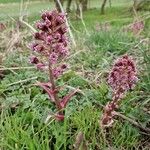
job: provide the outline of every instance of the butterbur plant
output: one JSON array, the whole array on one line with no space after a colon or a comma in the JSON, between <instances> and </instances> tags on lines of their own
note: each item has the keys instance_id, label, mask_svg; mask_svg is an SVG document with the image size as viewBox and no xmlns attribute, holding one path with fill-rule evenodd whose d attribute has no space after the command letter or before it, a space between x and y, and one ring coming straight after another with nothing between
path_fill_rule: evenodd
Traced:
<instances>
[{"instance_id":1,"label":"butterbur plant","mask_svg":"<svg viewBox=\"0 0 150 150\"><path fill-rule=\"evenodd\" d=\"M143 31L144 27L144 22L142 21L135 21L131 27L131 32L132 30L133 34L137 35L138 34L142 31Z\"/></svg>"},{"instance_id":2,"label":"butterbur plant","mask_svg":"<svg viewBox=\"0 0 150 150\"><path fill-rule=\"evenodd\" d=\"M115 114L115 110L119 107L119 103L125 96L127 92L128 91L133 89L138 80L137 76L137 72L136 68L135 63L132 58L127 55L125 55L118 59L117 59L108 77L108 83L112 89L112 101L108 102L104 108L104 112L101 119L101 124L103 127L107 127L111 126L114 121L113 119Z\"/></svg>"},{"instance_id":3,"label":"butterbur plant","mask_svg":"<svg viewBox=\"0 0 150 150\"><path fill-rule=\"evenodd\" d=\"M68 39L66 34L67 32L67 28L65 20L66 18L66 14L57 12L56 10L53 11L49 11L43 12L41 16L41 20L36 23L36 27L39 31L34 34L34 41L30 46L31 49L33 54L35 54L30 57L30 62L36 66L39 69L48 73L49 79L49 81L45 83L41 82L38 82L37 85L44 89L48 95L51 102L55 104L57 111L54 115L56 119L60 121L64 120L64 114L63 110L64 110L68 102L73 96L77 91L77 89L71 92L62 98L59 98L58 94L62 89L62 87L58 87L56 84L57 79L62 75L67 68L67 64L63 63L68 55L69 51L68 50Z\"/></svg>"},{"instance_id":4,"label":"butterbur plant","mask_svg":"<svg viewBox=\"0 0 150 150\"><path fill-rule=\"evenodd\" d=\"M131 24L123 29L125 32L129 32L129 31L133 33L134 35L138 35L144 30L145 24L144 26L144 21L140 20L136 20L138 21L135 21Z\"/></svg>"}]
</instances>

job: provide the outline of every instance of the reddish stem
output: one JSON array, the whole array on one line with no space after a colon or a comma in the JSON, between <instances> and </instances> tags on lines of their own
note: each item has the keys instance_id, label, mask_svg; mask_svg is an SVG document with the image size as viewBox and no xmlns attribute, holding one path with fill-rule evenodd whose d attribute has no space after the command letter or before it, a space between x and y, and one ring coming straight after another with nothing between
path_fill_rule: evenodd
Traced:
<instances>
[{"instance_id":1,"label":"reddish stem","mask_svg":"<svg viewBox=\"0 0 150 150\"><path fill-rule=\"evenodd\" d=\"M105 106L104 114L102 118L102 124L105 125L109 125L109 123L112 123L113 119L113 113L117 108L119 100L121 100L115 95L118 95L120 91L120 88L117 92L117 93L114 94L113 97L112 101L108 103L106 107Z\"/></svg>"},{"instance_id":2,"label":"reddish stem","mask_svg":"<svg viewBox=\"0 0 150 150\"><path fill-rule=\"evenodd\" d=\"M56 85L55 87L54 77L52 71L51 65L49 61L49 77L52 87L52 91L54 91L53 96L54 96L54 100L57 108L60 112L61 109L61 104L60 106L59 98L56 91Z\"/></svg>"}]
</instances>

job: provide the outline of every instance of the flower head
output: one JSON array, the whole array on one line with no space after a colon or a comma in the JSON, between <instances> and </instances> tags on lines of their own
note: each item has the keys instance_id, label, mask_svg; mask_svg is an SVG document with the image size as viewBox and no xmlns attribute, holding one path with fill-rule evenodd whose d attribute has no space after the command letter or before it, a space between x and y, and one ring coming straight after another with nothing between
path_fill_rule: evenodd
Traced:
<instances>
[{"instance_id":1,"label":"flower head","mask_svg":"<svg viewBox=\"0 0 150 150\"><path fill-rule=\"evenodd\" d=\"M65 22L65 15L64 13L60 13L55 10L53 11L47 11L43 12L41 16L41 20L36 23L36 27L40 30L34 34L35 42L30 46L33 51L34 52L38 53L38 56L39 62L43 62L48 65L50 63L51 63L51 67L54 73L55 72L61 72L61 73L55 73L57 74L56 76L58 77L58 74L61 75L63 71L57 71L62 67L59 67L59 63L60 63L62 59L68 55L68 47L67 49L68 43L68 39L66 35L67 29ZM42 65L41 63L38 68L40 69ZM57 68L55 67L56 65L59 69L55 69ZM43 68L48 68L46 67L42 67ZM39 57L40 55L40 59Z\"/></svg>"},{"instance_id":2,"label":"flower head","mask_svg":"<svg viewBox=\"0 0 150 150\"><path fill-rule=\"evenodd\" d=\"M119 104L118 102L124 97L127 91L134 88L138 80L137 75L136 67L134 62L132 58L127 55L125 55L118 59L117 59L109 75L108 80L108 84L111 86L113 95L112 97L112 101L107 103L104 109L104 111L103 115L101 119L101 125L106 127L110 127L114 121L113 118L115 114L115 110L118 108Z\"/></svg>"},{"instance_id":3,"label":"flower head","mask_svg":"<svg viewBox=\"0 0 150 150\"><path fill-rule=\"evenodd\" d=\"M131 27L132 32L135 34L137 34L144 29L144 22L142 21L136 21L136 23L135 21Z\"/></svg>"},{"instance_id":4,"label":"flower head","mask_svg":"<svg viewBox=\"0 0 150 150\"><path fill-rule=\"evenodd\" d=\"M124 94L126 92L129 90L134 88L137 81L138 81L136 68L135 65L135 64L132 58L127 55L125 55L123 56L116 61L109 75L108 79L108 83L111 87L113 90L114 94L118 94L119 95L115 95L119 98L121 98Z\"/></svg>"}]
</instances>

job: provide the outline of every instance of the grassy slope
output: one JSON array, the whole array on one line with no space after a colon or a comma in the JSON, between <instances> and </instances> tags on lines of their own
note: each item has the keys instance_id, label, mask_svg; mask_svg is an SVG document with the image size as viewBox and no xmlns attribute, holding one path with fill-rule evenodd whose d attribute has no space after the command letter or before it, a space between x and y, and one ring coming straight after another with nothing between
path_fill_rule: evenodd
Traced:
<instances>
[{"instance_id":1,"label":"grassy slope","mask_svg":"<svg viewBox=\"0 0 150 150\"><path fill-rule=\"evenodd\" d=\"M119 111L137 121L141 122L144 126L148 125L149 119L149 115L143 111L143 108L149 108L150 104L150 99L149 90L150 86L149 69L149 49L147 45L139 44L137 49L133 47L138 44L140 39L127 34L122 33L118 28L132 20L132 15L127 12L127 7L117 6L115 8L107 9L106 14L102 16L98 14L98 8L87 11L84 15L84 20L90 32L90 36L83 33L77 33L76 39L77 43L76 49L72 48L72 59L69 60L72 70L65 74L58 84L65 83L73 87L79 87L85 95L79 94L72 99L66 110L66 119L62 124L52 120L47 124L43 123L47 115L54 107L49 102L46 95L42 92L40 88L33 86L36 80L47 80L47 76L33 69L26 70L10 71L5 71L5 77L1 80L0 89L1 116L0 125L1 138L0 139L0 147L3 149L22 150L26 149L33 150L46 150L50 148L57 150L73 149L76 137L79 132L83 132L88 148L95 150L105 149L109 147L116 149L127 149L125 150L137 149L143 146L148 148L148 137L146 136L143 138L138 129L125 120L117 118L113 127L108 131L105 140L103 131L99 126L98 121L102 112L102 108L97 104L106 104L110 99L110 95L109 88L106 83L106 75L109 70L114 59L120 55L126 52L134 56L138 63L140 77L140 81L135 90L128 94L126 98L122 102ZM29 42L31 37L30 33L26 29L20 32L20 45L13 48L13 52L8 55L3 65L7 67L18 66L29 66L28 61L29 52L26 46ZM48 7L46 2L41 5L40 3L31 3L28 10L31 23L38 18L38 11ZM113 29L109 32L98 32L92 31L93 27L97 21L101 22L110 21ZM11 39L9 35L10 28L7 32L1 33L2 43L0 50L5 51L7 43ZM81 23L71 17L73 26L81 32L83 28ZM12 10L17 11L11 16L17 16L19 12L19 4L15 4L14 8L18 8ZM10 8L9 4L1 11L5 11L11 15L6 8ZM33 79L25 82L23 80L32 78L37 76L37 79ZM3 41L3 35L7 41ZM75 55L76 51L82 51ZM96 3L92 4L94 8ZM64 95L65 91L60 94ZM4 15L2 19L6 19ZM19 81L23 81L20 83L16 83Z\"/></svg>"}]
</instances>

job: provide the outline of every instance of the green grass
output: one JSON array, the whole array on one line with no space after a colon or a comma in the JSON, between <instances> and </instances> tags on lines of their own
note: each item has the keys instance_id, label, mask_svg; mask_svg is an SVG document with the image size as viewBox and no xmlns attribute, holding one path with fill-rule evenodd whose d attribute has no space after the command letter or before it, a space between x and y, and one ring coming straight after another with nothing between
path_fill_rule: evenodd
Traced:
<instances>
[{"instance_id":1,"label":"green grass","mask_svg":"<svg viewBox=\"0 0 150 150\"><path fill-rule=\"evenodd\" d=\"M10 6L10 3L6 4L1 4L0 7L0 11L1 13L0 18L1 20L5 20L5 21L9 18L16 18L20 16L21 15L26 16L33 18L34 16L35 20L36 20L40 13L40 11L47 9L51 9L55 6L53 5L55 4L47 2L43 1L45 2L38 2L40 1L36 2L23 3L23 6L21 6L21 3L12 3ZM9 11L10 10L12 11Z\"/></svg>"},{"instance_id":2,"label":"green grass","mask_svg":"<svg viewBox=\"0 0 150 150\"><path fill-rule=\"evenodd\" d=\"M7 2L9 2L11 3L5 3L6 1L5 1L1 1L0 10L0 19L5 20L7 20L9 16L10 17L15 17L15 18L19 16L20 14L20 10L23 15L27 15L29 18L30 19L31 17L31 20L35 20L38 18L35 16L39 16L39 12L46 9L51 9L55 6L53 2L49 2L48 0L42 1L31 1L29 0L29 4L27 1L23 1L23 3L20 2L22 1L13 1L13 0L11 1L9 0ZM93 9L97 8L98 10L93 12L93 11L85 13L85 16L87 16L87 20L90 17L97 19L98 19L98 21L104 18L105 18L105 16L104 15L101 19L100 15L97 15L97 12L100 12L100 4L98 0L94 0L93 2L89 2L89 8ZM112 5L111 12L115 10L115 12L117 12L116 14L111 13L111 15L116 16L116 18L119 13L119 17L121 13L118 11L122 10L122 9L118 7L129 7L131 4L129 0L125 0L124 2L118 0L114 0ZM120 9L121 10L117 11L116 10L117 9L113 7L116 7ZM106 15L107 18L108 17L110 20L110 17ZM109 13L109 11L105 11L108 13ZM108 9L108 5L107 3L107 7ZM94 17L96 16L97 18ZM9 11L10 10L12 11Z\"/></svg>"},{"instance_id":3,"label":"green grass","mask_svg":"<svg viewBox=\"0 0 150 150\"><path fill-rule=\"evenodd\" d=\"M54 104L49 103L48 96L38 87L33 84L38 81L48 81L47 75L33 68L27 69L19 69L17 70L7 69L3 72L4 76L0 81L0 131L1 135L0 142L0 149L7 150L45 150L49 149L53 150L63 150L74 149L73 145L76 141L77 136L81 131L84 137L84 141L89 149L94 150L100 150L111 149L120 150L149 149L148 144L149 137L145 135L135 126L130 122L119 117L116 117L112 128L109 128L106 132L100 127L99 123L103 110L100 104L104 105L111 100L111 92L110 88L107 84L107 76L112 64L117 57L125 53L132 55L137 62L139 81L135 89L129 92L125 98L121 102L118 111L126 116L131 118L136 121L141 123L142 127L149 127L150 117L148 113L143 110L150 108L150 96L149 92L150 86L150 57L148 40L140 44L141 39L147 39L148 23L139 37L135 36L130 33L126 33L122 31L122 27L133 20L133 16L128 10L128 4L122 8L123 2L118 3L115 0L115 6L111 8L107 7L105 15L99 15L99 8L94 8L98 1L91 4L93 8L84 13L84 20L88 30L89 34L86 33L80 20L75 20L73 13L70 16L71 22L74 28L80 32L73 31L77 45L76 49L71 45L71 53L68 62L70 65L70 70L61 77L56 84L61 85L65 84L71 87L77 87L81 89L81 93L73 97L65 110L65 118L64 122L57 122L52 118L45 124L46 119L55 109ZM17 30L14 24L11 27L0 33L0 53L5 53L8 49L9 41L12 41L14 33L19 33L19 38L7 55L6 59L0 64L6 68L13 67L29 67L28 58L30 53L27 47L31 40L31 34L28 28L24 27L19 30ZM40 10L52 6L47 6L47 3L32 2L28 7L29 17L29 21L31 24L38 18ZM16 3L10 7L10 4L1 5L1 17L5 20L10 21L3 13L11 15L13 17L19 16L19 7L20 3ZM109 31L95 31L96 22L102 23L106 22L110 22L111 28ZM67 90L62 90L59 96L64 96ZM4 8L13 8L12 14Z\"/></svg>"},{"instance_id":4,"label":"green grass","mask_svg":"<svg viewBox=\"0 0 150 150\"><path fill-rule=\"evenodd\" d=\"M100 6L101 6L98 0L94 0L93 2L89 2L89 6L90 10L88 11L83 13L83 19L88 30L94 29L96 24L99 23L109 22L110 24L116 28L119 27L119 29L122 25L126 25L133 21L133 15L129 10L129 9L132 5L131 1L127 0L122 1L118 0L114 0L112 3L112 7L110 9L109 4L107 2L105 14L103 15L100 14ZM15 2L10 5L10 3L2 3L0 6L0 19L4 22L8 22L6 21L11 20L15 19L18 20L18 17L23 15L26 19L27 18L30 24L33 25L34 22L39 19L40 12L44 10L50 10L56 7L53 2L50 2L47 0L43 1L29 1L29 3L25 1L24 0L22 4L21 1ZM74 12L73 10L72 12L69 16L70 21L71 19L72 26L75 30L79 31L83 31L84 30L84 26L79 19L76 19ZM140 15L144 14L142 12L138 14ZM147 27L149 23L150 22L147 23ZM66 6L67 5L63 6L66 7Z\"/></svg>"},{"instance_id":5,"label":"green grass","mask_svg":"<svg viewBox=\"0 0 150 150\"><path fill-rule=\"evenodd\" d=\"M90 37L87 43L91 49L95 48L98 51L114 53L123 54L125 53L132 48L135 43L134 38L135 37L130 36L127 34L122 32L122 30L118 30L117 34L115 29L114 31L109 32L107 31L102 31L98 33L99 32L93 32Z\"/></svg>"},{"instance_id":6,"label":"green grass","mask_svg":"<svg viewBox=\"0 0 150 150\"><path fill-rule=\"evenodd\" d=\"M66 120L62 123L52 120L46 125L44 122L48 114L54 109L53 105L49 103L48 97L41 90L41 89L33 85L38 80L47 80L47 77L43 78L43 74L33 69L29 70L20 70L13 72L5 71L5 76L1 82L0 91L2 99L1 100L1 124L0 122L1 137L0 144L3 149L16 149L20 150L29 149L52 149L73 149L73 145L75 142L77 134L81 131L84 135L84 139L90 149L105 149L110 146L116 149L135 149L140 146L140 141L144 140L141 135L138 129L127 121L117 118L113 127L108 131L106 140L103 136L103 131L99 125L99 120L103 109L96 104L101 104L105 105L111 98L108 86L106 82L106 74L110 68L115 56L116 57L125 52L132 53L132 55L138 59L142 57L146 66L139 62L139 67L144 67L146 74L144 75L139 74L140 80L135 90L128 94L126 98L122 102L119 111L125 115L134 119L146 126L149 122L149 116L142 109L149 105L149 95L142 96L140 92L142 89L144 93L147 93L149 89L149 76L147 75L148 71L149 56L147 54L146 46L140 45L143 51L140 49L131 52L132 48L138 43L138 38L132 38L131 45L127 51L122 51L122 45L117 45L113 39L106 42L111 45L115 43L116 49L111 46L113 51L109 51L106 46L105 42L109 37L102 36L104 33L97 33L98 38L93 38L93 34L85 40L88 44L91 40L91 44L99 39L98 43L104 43L100 47L100 49L93 47L89 48L85 47L83 42L83 47L79 44L77 48L83 48L85 49L69 60L72 70L64 75L61 80L59 80L58 84L66 83L68 85L72 87L79 87L85 95L79 94L72 98L65 112L66 116ZM12 66L29 66L27 61L28 51L25 53L20 53L16 49L11 56L10 54L3 64L7 67ZM31 78L33 77L38 77L30 81L18 83L16 82L18 81ZM116 38L124 43L124 38L120 38L117 35ZM95 79L100 72L100 76L95 81ZM110 31L109 34L114 34L114 31ZM105 141L108 140L109 145ZM142 101L141 98L145 98ZM82 70L81 66L82 63Z\"/></svg>"}]
</instances>

